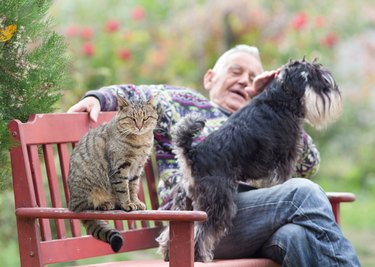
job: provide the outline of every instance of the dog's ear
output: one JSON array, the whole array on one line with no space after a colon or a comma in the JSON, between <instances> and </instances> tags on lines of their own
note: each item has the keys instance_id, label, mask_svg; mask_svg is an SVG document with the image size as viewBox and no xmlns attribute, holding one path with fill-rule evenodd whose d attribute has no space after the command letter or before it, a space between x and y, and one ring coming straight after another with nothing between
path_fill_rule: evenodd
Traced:
<instances>
[{"instance_id":1,"label":"dog's ear","mask_svg":"<svg viewBox=\"0 0 375 267\"><path fill-rule=\"evenodd\" d=\"M287 68L283 67L283 69L282 67L276 77L277 80L280 85L280 86L284 87L285 83L285 80L287 76Z\"/></svg>"}]
</instances>

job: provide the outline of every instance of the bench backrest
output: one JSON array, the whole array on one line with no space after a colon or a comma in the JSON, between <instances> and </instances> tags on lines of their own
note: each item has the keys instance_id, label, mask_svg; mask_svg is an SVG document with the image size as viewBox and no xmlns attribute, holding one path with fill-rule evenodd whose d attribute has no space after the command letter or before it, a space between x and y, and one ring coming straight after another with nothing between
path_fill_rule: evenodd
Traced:
<instances>
[{"instance_id":1,"label":"bench backrest","mask_svg":"<svg viewBox=\"0 0 375 267\"><path fill-rule=\"evenodd\" d=\"M72 150L81 137L91 128L95 128L104 122L110 120L116 112L102 112L97 123L91 122L87 113L67 114L39 114L31 116L28 122L22 123L16 119L9 123L10 134L13 140L11 151L11 158L13 174L13 183L16 209L24 207L45 207L66 208L69 201L69 193L67 185L67 180L69 169L69 158ZM44 264L56 262L111 254L112 252L109 246L87 235L79 220L47 219L39 219L39 222L17 218L17 223L21 261L28 261L33 255L42 256ZM123 252L156 247L155 236L160 230L161 222L133 221L113 221L113 225L118 229L126 231L128 235L125 242L132 245L124 246ZM147 209L158 209L159 203L156 188L156 179L153 167L149 162L145 168L145 174L140 191L139 196L147 205ZM81 253L78 258L73 252L80 248L87 248L85 252ZM142 231L142 239L136 238L138 231Z\"/></svg>"}]
</instances>

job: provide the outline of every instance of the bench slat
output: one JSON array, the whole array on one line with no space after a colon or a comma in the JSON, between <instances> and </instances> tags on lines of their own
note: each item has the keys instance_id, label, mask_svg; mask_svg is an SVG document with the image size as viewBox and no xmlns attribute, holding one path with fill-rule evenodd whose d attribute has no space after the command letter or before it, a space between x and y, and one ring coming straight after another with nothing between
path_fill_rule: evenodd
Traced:
<instances>
[{"instance_id":1,"label":"bench slat","mask_svg":"<svg viewBox=\"0 0 375 267\"><path fill-rule=\"evenodd\" d=\"M92 257L109 255L113 253L110 247L107 243L97 240L91 236L84 236L80 237L63 239L41 242L41 249L43 257L43 261L46 264L58 263L66 260L68 257L70 261L83 259ZM158 245L155 240L155 236L160 232L161 228L147 228L149 229L135 230L129 230L121 233L124 239L124 244L118 253L127 252L143 249L155 248Z\"/></svg>"}]
</instances>

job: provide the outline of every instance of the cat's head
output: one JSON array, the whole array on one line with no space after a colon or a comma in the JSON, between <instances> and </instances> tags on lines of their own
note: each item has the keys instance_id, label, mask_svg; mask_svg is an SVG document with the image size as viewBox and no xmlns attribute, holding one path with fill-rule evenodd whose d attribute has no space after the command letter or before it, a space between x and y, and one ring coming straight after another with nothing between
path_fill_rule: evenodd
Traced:
<instances>
[{"instance_id":1,"label":"cat's head","mask_svg":"<svg viewBox=\"0 0 375 267\"><path fill-rule=\"evenodd\" d=\"M119 130L123 133L128 134L134 134L139 135L154 130L156 126L158 117L157 110L157 95L153 95L148 99L141 99L129 100L117 94L117 98L119 110L117 116L117 126Z\"/></svg>"}]
</instances>

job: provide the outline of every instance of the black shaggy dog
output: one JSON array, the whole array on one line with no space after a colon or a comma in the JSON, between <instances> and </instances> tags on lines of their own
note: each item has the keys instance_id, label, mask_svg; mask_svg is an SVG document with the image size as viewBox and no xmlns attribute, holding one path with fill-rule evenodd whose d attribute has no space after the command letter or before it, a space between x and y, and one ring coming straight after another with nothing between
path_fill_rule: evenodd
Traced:
<instances>
[{"instance_id":1,"label":"black shaggy dog","mask_svg":"<svg viewBox=\"0 0 375 267\"><path fill-rule=\"evenodd\" d=\"M237 191L238 181L255 180L262 180L263 185L269 186L281 183L289 179L294 170L299 152L299 144L304 122L306 121L317 128L322 128L336 119L341 114L342 104L340 91L329 71L315 61L311 63L303 61L291 61L282 67L278 75L261 94L254 98L251 102L235 113L216 131L212 133L203 141L192 147L192 140L196 133L203 129L205 122L199 116L193 115L186 117L176 125L172 134L176 154L184 176L175 195L175 209L190 209L206 211L208 215L208 220L195 225L195 260L207 262L212 260L215 247L222 237L229 231L236 212L234 197ZM160 251L168 261L168 228L159 236Z\"/></svg>"}]
</instances>

